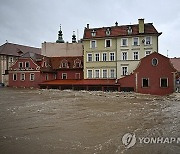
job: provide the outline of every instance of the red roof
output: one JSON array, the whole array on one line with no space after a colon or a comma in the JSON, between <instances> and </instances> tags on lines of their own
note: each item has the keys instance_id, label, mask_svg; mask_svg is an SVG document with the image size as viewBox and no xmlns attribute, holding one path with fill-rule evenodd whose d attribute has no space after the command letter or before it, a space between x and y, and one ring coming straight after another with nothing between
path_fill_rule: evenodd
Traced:
<instances>
[{"instance_id":1,"label":"red roof","mask_svg":"<svg viewBox=\"0 0 180 154\"><path fill-rule=\"evenodd\" d=\"M81 56L74 56L72 57L50 57L51 65L53 69L60 69L61 63L65 61L66 62L68 63L68 67L69 69L73 69L74 67L73 68L75 60L80 60L81 62L81 67L79 68L83 68L83 57Z\"/></svg>"},{"instance_id":2,"label":"red roof","mask_svg":"<svg viewBox=\"0 0 180 154\"><path fill-rule=\"evenodd\" d=\"M170 60L174 67L179 73L180 71L180 58L170 58Z\"/></svg>"},{"instance_id":3,"label":"red roof","mask_svg":"<svg viewBox=\"0 0 180 154\"><path fill-rule=\"evenodd\" d=\"M57 80L47 81L40 84L41 85L119 85L115 83L117 81L114 79L83 79L81 80Z\"/></svg>"},{"instance_id":4,"label":"red roof","mask_svg":"<svg viewBox=\"0 0 180 154\"><path fill-rule=\"evenodd\" d=\"M137 24L133 25L129 25L115 26L110 27L94 28L91 29L85 28L84 32L84 36L83 39L100 38L107 37L106 32L107 28L110 28L111 30L111 34L107 36L110 37L125 36L129 36L127 31L128 27L131 27L132 29L132 34L130 35L138 35L139 33L139 25ZM152 34L161 35L161 33L158 33L158 32L155 28L152 23L148 23L144 24L144 30L145 30L144 34ZM91 33L93 29L94 30L96 31L96 36L92 37Z\"/></svg>"}]
</instances>

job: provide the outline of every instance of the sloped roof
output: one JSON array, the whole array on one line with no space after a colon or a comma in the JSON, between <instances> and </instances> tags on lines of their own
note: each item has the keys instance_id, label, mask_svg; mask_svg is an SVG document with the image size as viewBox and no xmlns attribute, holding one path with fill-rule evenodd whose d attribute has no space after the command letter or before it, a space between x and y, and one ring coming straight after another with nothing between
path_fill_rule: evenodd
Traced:
<instances>
[{"instance_id":1,"label":"sloped roof","mask_svg":"<svg viewBox=\"0 0 180 154\"><path fill-rule=\"evenodd\" d=\"M100 38L107 37L106 32L107 28L110 28L111 30L111 34L107 36L110 37L126 36L136 35L140 34L139 31L139 25L137 24L133 25L129 25L115 26L110 27L94 28L91 29L85 28L84 32L84 36L83 39L85 39ZM160 35L163 33L158 33L158 32L155 28L152 23L145 23L144 26L144 33L142 34L153 34ZM127 31L128 27L131 27L132 29L132 33L133 34L129 35ZM96 31L96 36L92 37L91 33L93 29L94 30Z\"/></svg>"},{"instance_id":2,"label":"sloped roof","mask_svg":"<svg viewBox=\"0 0 180 154\"><path fill-rule=\"evenodd\" d=\"M50 57L51 64L53 69L59 69L60 66L62 61L65 60L67 60L69 68L72 69L74 64L74 60L78 59L81 60L81 65L83 61L83 57L81 56L74 56L72 57Z\"/></svg>"},{"instance_id":3,"label":"sloped roof","mask_svg":"<svg viewBox=\"0 0 180 154\"><path fill-rule=\"evenodd\" d=\"M26 53L20 57L27 58L31 58L36 61L38 59L42 59L44 57L41 55L36 53L30 52L28 52Z\"/></svg>"},{"instance_id":4,"label":"sloped roof","mask_svg":"<svg viewBox=\"0 0 180 154\"><path fill-rule=\"evenodd\" d=\"M0 54L6 55L19 56L21 56L17 53L20 52L25 53L30 52L34 53L41 54L41 50L42 49L38 48L27 46L16 44L10 43L6 43L0 46Z\"/></svg>"},{"instance_id":5,"label":"sloped roof","mask_svg":"<svg viewBox=\"0 0 180 154\"><path fill-rule=\"evenodd\" d=\"M180 58L170 58L170 60L174 67L179 73L180 71Z\"/></svg>"}]
</instances>

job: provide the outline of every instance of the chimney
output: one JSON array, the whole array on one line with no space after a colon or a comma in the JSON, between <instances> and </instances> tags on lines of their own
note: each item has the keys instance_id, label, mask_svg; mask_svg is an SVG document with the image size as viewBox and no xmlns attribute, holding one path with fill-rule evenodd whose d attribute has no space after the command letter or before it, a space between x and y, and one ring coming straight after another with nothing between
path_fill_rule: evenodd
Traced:
<instances>
[{"instance_id":1,"label":"chimney","mask_svg":"<svg viewBox=\"0 0 180 154\"><path fill-rule=\"evenodd\" d=\"M118 22L116 20L115 25L116 26L118 26Z\"/></svg>"},{"instance_id":2,"label":"chimney","mask_svg":"<svg viewBox=\"0 0 180 154\"><path fill-rule=\"evenodd\" d=\"M144 33L144 19L138 19L139 23L139 33Z\"/></svg>"},{"instance_id":3,"label":"chimney","mask_svg":"<svg viewBox=\"0 0 180 154\"><path fill-rule=\"evenodd\" d=\"M87 24L87 29L89 29L89 24Z\"/></svg>"}]
</instances>

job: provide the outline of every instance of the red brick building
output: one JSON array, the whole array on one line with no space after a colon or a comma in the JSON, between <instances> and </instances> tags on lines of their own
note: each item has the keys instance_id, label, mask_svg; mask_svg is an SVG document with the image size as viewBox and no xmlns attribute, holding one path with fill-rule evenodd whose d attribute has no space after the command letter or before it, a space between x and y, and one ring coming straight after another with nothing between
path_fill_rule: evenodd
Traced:
<instances>
[{"instance_id":1,"label":"red brick building","mask_svg":"<svg viewBox=\"0 0 180 154\"><path fill-rule=\"evenodd\" d=\"M120 86L121 86L121 90L133 90L136 92L145 94L164 95L169 94L174 92L175 88L175 78L177 70L175 69L170 61L170 59L158 53L155 52L143 58L142 58L138 66L134 71L134 73L123 78L119 80Z\"/></svg>"},{"instance_id":2,"label":"red brick building","mask_svg":"<svg viewBox=\"0 0 180 154\"><path fill-rule=\"evenodd\" d=\"M52 69L56 71L57 75L57 79L83 79L83 57L81 56L74 56L72 57L52 57L50 58L52 67Z\"/></svg>"},{"instance_id":3,"label":"red brick building","mask_svg":"<svg viewBox=\"0 0 180 154\"><path fill-rule=\"evenodd\" d=\"M54 71L51 68L49 58L44 57L41 55L29 52L25 54L16 61L12 67L10 67L9 76L9 86L12 87L25 87L29 88L30 87L34 87L38 88L39 86L38 84L44 81L50 80L54 80L56 76Z\"/></svg>"}]
</instances>

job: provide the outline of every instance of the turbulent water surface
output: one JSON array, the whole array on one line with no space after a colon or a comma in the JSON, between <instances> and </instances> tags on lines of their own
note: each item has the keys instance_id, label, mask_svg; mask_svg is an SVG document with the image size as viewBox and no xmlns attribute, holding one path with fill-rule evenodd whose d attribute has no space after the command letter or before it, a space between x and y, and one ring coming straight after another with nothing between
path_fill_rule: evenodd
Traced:
<instances>
[{"instance_id":1,"label":"turbulent water surface","mask_svg":"<svg viewBox=\"0 0 180 154\"><path fill-rule=\"evenodd\" d=\"M109 92L96 92L76 91L42 90L18 89L6 88L0 88L0 153L4 154L8 153L26 154L24 153L44 154L48 153L67 154L123 154L176 154L180 153L180 94L175 93L175 94L168 96L154 96L131 93ZM127 133L131 133L127 137L125 142L122 141L122 137ZM136 139L132 138L133 134Z\"/></svg>"}]
</instances>

